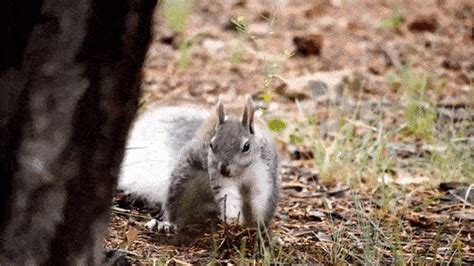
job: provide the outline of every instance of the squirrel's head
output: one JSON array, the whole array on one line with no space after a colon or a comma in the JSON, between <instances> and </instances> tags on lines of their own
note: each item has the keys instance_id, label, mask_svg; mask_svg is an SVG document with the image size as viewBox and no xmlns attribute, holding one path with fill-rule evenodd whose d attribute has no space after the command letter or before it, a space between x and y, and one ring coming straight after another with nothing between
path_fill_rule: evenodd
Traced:
<instances>
[{"instance_id":1,"label":"squirrel's head","mask_svg":"<svg viewBox=\"0 0 474 266\"><path fill-rule=\"evenodd\" d=\"M259 158L260 152L260 148L255 138L254 123L254 117L255 107L250 97L248 97L243 113L240 118L227 118L225 113L223 104L219 101L217 108L217 112L218 120L214 137L210 140L209 155L210 161L224 177L240 176L244 170Z\"/></svg>"}]
</instances>

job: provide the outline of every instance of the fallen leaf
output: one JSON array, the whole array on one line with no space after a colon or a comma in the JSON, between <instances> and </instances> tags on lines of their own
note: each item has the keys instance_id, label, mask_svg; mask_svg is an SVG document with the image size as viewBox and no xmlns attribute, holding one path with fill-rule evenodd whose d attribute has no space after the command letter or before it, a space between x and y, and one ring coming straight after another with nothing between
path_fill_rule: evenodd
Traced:
<instances>
[{"instance_id":1,"label":"fallen leaf","mask_svg":"<svg viewBox=\"0 0 474 266\"><path fill-rule=\"evenodd\" d=\"M126 235L127 245L127 247L131 245L136 239L138 239L139 230L133 227L130 227L127 231L125 235Z\"/></svg>"}]
</instances>

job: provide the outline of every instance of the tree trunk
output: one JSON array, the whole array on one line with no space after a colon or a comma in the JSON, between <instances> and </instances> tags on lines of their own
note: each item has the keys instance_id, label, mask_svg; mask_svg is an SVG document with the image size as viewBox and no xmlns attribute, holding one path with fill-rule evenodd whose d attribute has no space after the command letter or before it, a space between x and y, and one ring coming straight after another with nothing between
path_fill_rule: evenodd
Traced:
<instances>
[{"instance_id":1,"label":"tree trunk","mask_svg":"<svg viewBox=\"0 0 474 266\"><path fill-rule=\"evenodd\" d=\"M152 19L156 0L124 0L104 1L82 0L44 1L8 0L0 4L0 16L8 20L1 22L0 83L1 88L0 131L0 264L100 264L103 237L109 218L109 210L129 127L136 111L139 94L141 68L151 36Z\"/></svg>"}]
</instances>

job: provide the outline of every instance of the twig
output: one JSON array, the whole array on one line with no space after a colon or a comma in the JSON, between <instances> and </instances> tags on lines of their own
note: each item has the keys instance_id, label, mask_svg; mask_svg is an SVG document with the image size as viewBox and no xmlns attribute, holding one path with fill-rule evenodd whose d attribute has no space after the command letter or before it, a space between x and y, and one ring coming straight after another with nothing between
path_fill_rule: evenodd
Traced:
<instances>
[{"instance_id":1,"label":"twig","mask_svg":"<svg viewBox=\"0 0 474 266\"><path fill-rule=\"evenodd\" d=\"M396 68L400 70L403 66L401 62L397 53L391 48L387 46L383 46L382 45L381 50L386 56L389 60L392 65Z\"/></svg>"},{"instance_id":2,"label":"twig","mask_svg":"<svg viewBox=\"0 0 474 266\"><path fill-rule=\"evenodd\" d=\"M474 184L471 184L468 188L465 195L465 199L463 201L464 205L463 203L463 210L464 210L466 205L472 206L473 205L469 203L468 200L470 193L470 192L472 189L473 187L474 189Z\"/></svg>"},{"instance_id":3,"label":"twig","mask_svg":"<svg viewBox=\"0 0 474 266\"><path fill-rule=\"evenodd\" d=\"M132 214L130 210L119 208L115 206L114 206L110 209L115 213L125 215L131 217L139 218L144 219L150 219L150 217L142 215L134 214Z\"/></svg>"},{"instance_id":4,"label":"twig","mask_svg":"<svg viewBox=\"0 0 474 266\"><path fill-rule=\"evenodd\" d=\"M370 126L362 122L357 120L353 120L348 118L344 119L349 123L355 125L353 126L361 127L371 130L375 132L379 131L378 130L376 127Z\"/></svg>"},{"instance_id":5,"label":"twig","mask_svg":"<svg viewBox=\"0 0 474 266\"><path fill-rule=\"evenodd\" d=\"M166 261L165 265L169 265L173 262L175 263L173 264L188 265L193 265L189 263L175 258L171 258L170 260Z\"/></svg>"}]
</instances>

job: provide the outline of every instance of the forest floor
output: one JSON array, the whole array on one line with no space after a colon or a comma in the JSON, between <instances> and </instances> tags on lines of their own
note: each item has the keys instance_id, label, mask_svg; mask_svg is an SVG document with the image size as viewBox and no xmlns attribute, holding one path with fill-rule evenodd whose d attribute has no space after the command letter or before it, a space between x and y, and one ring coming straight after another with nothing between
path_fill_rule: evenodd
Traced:
<instances>
[{"instance_id":1,"label":"forest floor","mask_svg":"<svg viewBox=\"0 0 474 266\"><path fill-rule=\"evenodd\" d=\"M151 103L166 104L193 103L212 107L220 97L225 103L243 102L245 95L251 95L274 134L282 160L283 195L269 236L227 224L197 239L163 234L148 229L145 225L159 211L146 209L138 204L124 204L126 196L117 195L113 209L113 218L106 241L106 247L120 250L135 263L147 264L224 263L252 263L291 262L296 263L353 264L474 264L474 3L468 0L428 1L323 0L319 1L287 0L261 1L246 0L194 1L194 6L164 3L157 14L155 35L144 70L143 110Z\"/></svg>"}]
</instances>

